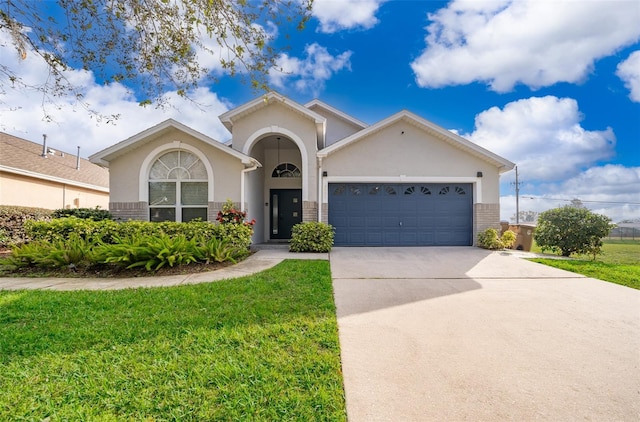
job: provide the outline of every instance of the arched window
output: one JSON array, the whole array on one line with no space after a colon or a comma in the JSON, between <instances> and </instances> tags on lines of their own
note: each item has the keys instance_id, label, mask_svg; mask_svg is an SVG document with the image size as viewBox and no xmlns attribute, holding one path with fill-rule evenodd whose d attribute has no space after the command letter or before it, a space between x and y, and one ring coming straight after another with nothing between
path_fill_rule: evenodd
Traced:
<instances>
[{"instance_id":1,"label":"arched window","mask_svg":"<svg viewBox=\"0 0 640 422\"><path fill-rule=\"evenodd\" d=\"M298 167L291 163L280 163L273 171L271 177L276 178L297 178L301 177L301 172Z\"/></svg>"},{"instance_id":2,"label":"arched window","mask_svg":"<svg viewBox=\"0 0 640 422\"><path fill-rule=\"evenodd\" d=\"M177 150L163 154L152 165L149 174L149 197L150 221L158 222L163 221L181 221L186 222L198 218L207 221L208 188L207 170L202 162L197 156L190 152L182 150Z\"/></svg>"}]
</instances>

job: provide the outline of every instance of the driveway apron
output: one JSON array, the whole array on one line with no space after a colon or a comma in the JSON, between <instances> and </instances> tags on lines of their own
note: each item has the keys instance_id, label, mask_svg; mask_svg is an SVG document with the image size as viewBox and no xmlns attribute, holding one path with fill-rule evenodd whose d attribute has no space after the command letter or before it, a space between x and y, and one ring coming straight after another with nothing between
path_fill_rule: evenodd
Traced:
<instances>
[{"instance_id":1,"label":"driveway apron","mask_svg":"<svg viewBox=\"0 0 640 422\"><path fill-rule=\"evenodd\" d=\"M330 258L338 320L348 416L350 422L370 421L454 421L547 420L636 421L640 419L640 291L593 279L523 260L505 252L494 252L468 247L412 248L333 248Z\"/></svg>"}]
</instances>

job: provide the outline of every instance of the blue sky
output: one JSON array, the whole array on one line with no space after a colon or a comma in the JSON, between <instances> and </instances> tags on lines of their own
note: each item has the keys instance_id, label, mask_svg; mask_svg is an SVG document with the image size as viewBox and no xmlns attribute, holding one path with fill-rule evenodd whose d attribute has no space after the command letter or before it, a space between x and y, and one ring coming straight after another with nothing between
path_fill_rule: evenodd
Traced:
<instances>
[{"instance_id":1,"label":"blue sky","mask_svg":"<svg viewBox=\"0 0 640 422\"><path fill-rule=\"evenodd\" d=\"M448 2L430 1L316 0L312 18L303 32L293 32L290 40L278 37L274 43L291 47L279 62L285 72L273 72L270 78L272 88L301 103L317 98L367 123L374 123L404 108L459 134L518 164L521 186L520 210L541 211L568 203L564 200L581 199L590 209L610 216L615 221L640 217L640 13L640 2L593 0L545 1L541 0ZM122 113L122 117L115 126L95 122L70 99L62 99L52 111L55 122L42 122L42 98L37 94L7 90L0 94L0 130L37 142L47 133L49 144L73 153L80 144L82 156L88 156L171 116L223 142L230 137L216 116L257 96L256 92L217 70L220 82L191 94L206 107L202 111L168 93L176 107L165 111L137 107L137 98L120 85L105 87L97 84L91 72L71 72L85 89L85 99L101 111ZM20 62L12 51L0 42L0 56L33 82L46 77L45 69L31 56ZM515 213L514 171L501 176L501 218L507 220Z\"/></svg>"}]
</instances>

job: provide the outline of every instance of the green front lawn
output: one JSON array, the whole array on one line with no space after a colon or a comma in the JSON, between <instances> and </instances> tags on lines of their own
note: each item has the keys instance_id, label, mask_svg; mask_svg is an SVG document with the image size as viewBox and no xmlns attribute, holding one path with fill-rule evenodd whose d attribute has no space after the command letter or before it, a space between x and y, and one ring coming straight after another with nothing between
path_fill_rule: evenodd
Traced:
<instances>
[{"instance_id":1,"label":"green front lawn","mask_svg":"<svg viewBox=\"0 0 640 422\"><path fill-rule=\"evenodd\" d=\"M233 280L187 286L113 291L0 291L0 420L205 420L323 420L338 421L346 419L335 311L328 261L286 261L273 268L255 275Z\"/></svg>"},{"instance_id":2,"label":"green front lawn","mask_svg":"<svg viewBox=\"0 0 640 422\"><path fill-rule=\"evenodd\" d=\"M640 240L604 240L603 255L598 255L595 262L590 256L584 255L575 256L576 259L572 260L540 259L532 259L532 261L574 272L590 277L623 285L637 289L640 289ZM531 249L536 252L540 252L536 245Z\"/></svg>"}]
</instances>

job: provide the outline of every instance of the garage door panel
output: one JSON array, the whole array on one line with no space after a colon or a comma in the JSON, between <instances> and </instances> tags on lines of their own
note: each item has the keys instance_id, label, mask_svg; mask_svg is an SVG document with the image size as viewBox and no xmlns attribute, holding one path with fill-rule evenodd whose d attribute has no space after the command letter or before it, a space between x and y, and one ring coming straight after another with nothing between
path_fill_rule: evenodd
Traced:
<instances>
[{"instance_id":1,"label":"garage door panel","mask_svg":"<svg viewBox=\"0 0 640 422\"><path fill-rule=\"evenodd\" d=\"M336 230L335 245L369 245L373 246L414 245L470 245L472 241L472 184L385 184L381 183L361 184L346 184L329 184L329 222Z\"/></svg>"}]
</instances>

